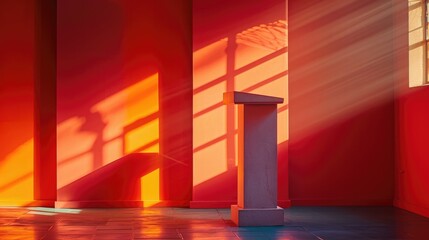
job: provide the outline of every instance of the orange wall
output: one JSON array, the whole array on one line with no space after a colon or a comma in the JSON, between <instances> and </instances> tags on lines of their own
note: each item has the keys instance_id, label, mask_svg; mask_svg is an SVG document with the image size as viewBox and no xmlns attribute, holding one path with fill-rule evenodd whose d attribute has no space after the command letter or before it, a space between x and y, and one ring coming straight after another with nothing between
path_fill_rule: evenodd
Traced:
<instances>
[{"instance_id":1,"label":"orange wall","mask_svg":"<svg viewBox=\"0 0 429 240\"><path fill-rule=\"evenodd\" d=\"M288 132L287 77L288 73L287 62L287 5L285 0L275 0L263 1L257 0L229 1L193 0L193 7L193 186L193 198L190 207L228 207L237 200L237 110L233 105L223 105L222 100L223 93L227 91L240 91L284 97L286 102L278 106L279 199L279 205L288 206L287 159L287 148Z\"/></svg>"},{"instance_id":2,"label":"orange wall","mask_svg":"<svg viewBox=\"0 0 429 240\"><path fill-rule=\"evenodd\" d=\"M0 204L7 205L41 205L52 206L56 196L55 183L54 179L56 174L55 131L56 125L55 121L56 69L55 65L56 61L56 9L55 0L26 0L22 1L2 1L0 7L0 29L1 33L0 48L0 117L0 142L2 147L0 151L1 164L0 169Z\"/></svg>"},{"instance_id":3,"label":"orange wall","mask_svg":"<svg viewBox=\"0 0 429 240\"><path fill-rule=\"evenodd\" d=\"M396 66L393 61L398 57L394 49L395 40L394 9L390 1L355 0L344 1L340 0L325 1L307 0L289 2L289 86L290 132L289 143L290 197L293 205L353 205L392 204L394 188L394 119L393 86Z\"/></svg>"},{"instance_id":4,"label":"orange wall","mask_svg":"<svg viewBox=\"0 0 429 240\"><path fill-rule=\"evenodd\" d=\"M25 1L6 0L0 2L0 124L0 205L23 205L30 204L33 200L33 176L34 170L33 166L34 154L33 150L34 130L33 124L34 116L34 60L35 54L34 31L34 1L29 0Z\"/></svg>"},{"instance_id":5,"label":"orange wall","mask_svg":"<svg viewBox=\"0 0 429 240\"><path fill-rule=\"evenodd\" d=\"M144 206L163 205L187 205L191 197L192 166L191 143L192 130L191 119L191 25L191 1L155 1L59 0L58 5L58 105L57 109L58 167L58 206L140 206L144 200Z\"/></svg>"},{"instance_id":6,"label":"orange wall","mask_svg":"<svg viewBox=\"0 0 429 240\"><path fill-rule=\"evenodd\" d=\"M410 88L408 83L414 79L408 79L408 31L407 18L408 10L406 1L396 1L397 13L395 21L397 26L397 47L400 51L401 56L396 63L399 71L396 83L396 152L395 191L395 206L429 217L429 179L428 171L429 169L427 140L429 133L429 127L426 120L429 119L429 86L425 86Z\"/></svg>"}]
</instances>

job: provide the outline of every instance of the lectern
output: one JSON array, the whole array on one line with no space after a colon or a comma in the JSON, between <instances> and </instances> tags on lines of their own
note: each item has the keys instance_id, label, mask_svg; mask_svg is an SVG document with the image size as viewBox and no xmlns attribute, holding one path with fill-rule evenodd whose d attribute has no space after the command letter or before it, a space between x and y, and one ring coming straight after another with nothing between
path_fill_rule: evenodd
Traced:
<instances>
[{"instance_id":1,"label":"lectern","mask_svg":"<svg viewBox=\"0 0 429 240\"><path fill-rule=\"evenodd\" d=\"M284 213L283 209L277 206L277 104L283 103L283 98L274 97L240 92L225 92L223 98L225 104L238 104L238 205L231 205L231 217L233 222L239 226L271 226L284 224Z\"/></svg>"}]
</instances>

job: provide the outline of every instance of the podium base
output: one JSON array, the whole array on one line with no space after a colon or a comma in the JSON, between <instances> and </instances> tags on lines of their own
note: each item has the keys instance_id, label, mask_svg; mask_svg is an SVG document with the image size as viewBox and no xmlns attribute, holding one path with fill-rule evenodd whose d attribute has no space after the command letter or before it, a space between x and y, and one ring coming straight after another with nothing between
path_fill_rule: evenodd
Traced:
<instances>
[{"instance_id":1,"label":"podium base","mask_svg":"<svg viewBox=\"0 0 429 240\"><path fill-rule=\"evenodd\" d=\"M236 205L231 205L231 220L238 226L275 226L284 225L284 213L283 209L279 207L275 208L241 208Z\"/></svg>"}]
</instances>

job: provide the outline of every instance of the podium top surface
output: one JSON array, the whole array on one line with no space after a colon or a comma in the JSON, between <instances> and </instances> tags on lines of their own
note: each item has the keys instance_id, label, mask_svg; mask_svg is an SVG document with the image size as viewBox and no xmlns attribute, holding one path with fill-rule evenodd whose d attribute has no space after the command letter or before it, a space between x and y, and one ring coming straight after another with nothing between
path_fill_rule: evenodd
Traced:
<instances>
[{"instance_id":1,"label":"podium top surface","mask_svg":"<svg viewBox=\"0 0 429 240\"><path fill-rule=\"evenodd\" d=\"M255 94L241 92L233 91L231 92L225 92L223 95L223 100L224 104L278 104L283 103L284 99L282 98L270 96Z\"/></svg>"}]
</instances>

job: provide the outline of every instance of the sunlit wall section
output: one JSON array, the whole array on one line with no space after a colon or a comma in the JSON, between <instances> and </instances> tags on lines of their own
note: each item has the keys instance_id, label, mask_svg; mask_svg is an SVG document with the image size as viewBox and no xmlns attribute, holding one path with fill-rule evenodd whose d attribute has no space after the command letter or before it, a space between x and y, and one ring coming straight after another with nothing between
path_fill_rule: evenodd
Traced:
<instances>
[{"instance_id":1,"label":"sunlit wall section","mask_svg":"<svg viewBox=\"0 0 429 240\"><path fill-rule=\"evenodd\" d=\"M58 174L57 187L61 188L90 173L94 170L94 155L99 157L93 148L94 143L97 138L97 134L82 130L81 129L86 120L84 117L73 117L59 124L57 128L57 135L58 141L57 152Z\"/></svg>"},{"instance_id":2,"label":"sunlit wall section","mask_svg":"<svg viewBox=\"0 0 429 240\"><path fill-rule=\"evenodd\" d=\"M290 204L289 200L288 179L288 130L289 126L288 105L288 93L287 30L287 19L283 18L270 22L258 25L239 33L236 38L237 44L236 53L236 73L234 85L236 90L240 91L279 97L284 98L284 103L278 105L277 128L278 158L278 191L279 205L287 208Z\"/></svg>"},{"instance_id":3,"label":"sunlit wall section","mask_svg":"<svg viewBox=\"0 0 429 240\"><path fill-rule=\"evenodd\" d=\"M31 204L33 197L33 139L31 139L17 147L11 152L2 158L0 164L0 172L1 176L0 181L0 206L25 206Z\"/></svg>"},{"instance_id":4,"label":"sunlit wall section","mask_svg":"<svg viewBox=\"0 0 429 240\"><path fill-rule=\"evenodd\" d=\"M150 152L155 153L159 153L159 100L158 73L156 73L146 78L131 88L127 88L126 119L124 128L124 139L125 143L124 152L127 153L137 152L146 153Z\"/></svg>"},{"instance_id":5,"label":"sunlit wall section","mask_svg":"<svg viewBox=\"0 0 429 240\"><path fill-rule=\"evenodd\" d=\"M158 112L159 108L158 99L158 74L157 73L147 77L117 93L94 105L90 111L101 115L101 119L105 124L103 131L103 142L107 142L103 146L103 165L111 162L125 154L136 153L159 152L158 140L159 136L159 126Z\"/></svg>"},{"instance_id":6,"label":"sunlit wall section","mask_svg":"<svg viewBox=\"0 0 429 240\"><path fill-rule=\"evenodd\" d=\"M210 21L211 7L202 8L205 4L210 5L210 1L202 3L197 1L194 5L194 11L200 11L194 19L196 26L194 30L193 77L193 200L190 207L227 207L237 199L237 115L236 106L223 104L223 92L238 91L281 97L285 99L285 103L280 105L278 109L279 181L279 197L287 200L287 141L288 137L287 108L287 38L286 1L269 1L263 6L259 6L260 2L253 1L244 3L244 1L230 2L223 4L225 15L219 22L226 21L230 26L220 29L204 29L200 27L206 25L210 26L217 25ZM206 37L216 32L219 34L212 39ZM261 12L249 14L255 9L260 7ZM198 15L205 16L203 20ZM250 20L244 23L244 19Z\"/></svg>"},{"instance_id":7,"label":"sunlit wall section","mask_svg":"<svg viewBox=\"0 0 429 240\"><path fill-rule=\"evenodd\" d=\"M227 171L227 143L226 136L227 106L223 105L222 100L222 96L223 92L227 91L227 82L225 78L226 70L226 56L225 51L227 44L227 39L222 39L194 53L194 80L193 85L194 89L193 100L193 124L194 128L193 135L194 156L193 167L194 171L193 176L194 185L199 184ZM231 160L234 161L234 156L230 156Z\"/></svg>"},{"instance_id":8,"label":"sunlit wall section","mask_svg":"<svg viewBox=\"0 0 429 240\"><path fill-rule=\"evenodd\" d=\"M34 1L18 1L8 0L0 2L0 123L0 206L21 206L31 204L34 198L33 184L34 138L34 63L35 54L34 35Z\"/></svg>"},{"instance_id":9,"label":"sunlit wall section","mask_svg":"<svg viewBox=\"0 0 429 240\"><path fill-rule=\"evenodd\" d=\"M58 206L65 207L85 206L104 207L137 207L162 204L172 206L185 205L189 202L191 189L191 159L191 50L191 0L178 1L173 4L170 0L149 1L131 0L127 1L83 0L58 0L58 103L57 107L58 135Z\"/></svg>"},{"instance_id":10,"label":"sunlit wall section","mask_svg":"<svg viewBox=\"0 0 429 240\"><path fill-rule=\"evenodd\" d=\"M109 163L120 158L123 154L123 146L120 141L105 141L121 133L123 129L112 129L112 120L108 118L108 113L113 111L111 106L114 97L123 101L118 104L119 108L124 101L125 95L119 93L127 87L120 74L123 66L120 53L123 28L122 24L123 20L122 9L116 2L108 1L91 1L91 3L81 0L72 1L66 0L59 0L57 6L57 164L57 201L81 201L88 200L88 194L82 186L77 190L72 188L79 183L87 188L91 185L92 191L96 192L96 181L92 179L93 184L86 180ZM125 116L123 114L118 116L118 125L123 123ZM105 153L106 149L110 149L109 155ZM103 196L99 196L98 200L103 200ZM108 29L102 26L110 26ZM82 180L86 184L81 184ZM116 147L115 151L111 150Z\"/></svg>"}]
</instances>

